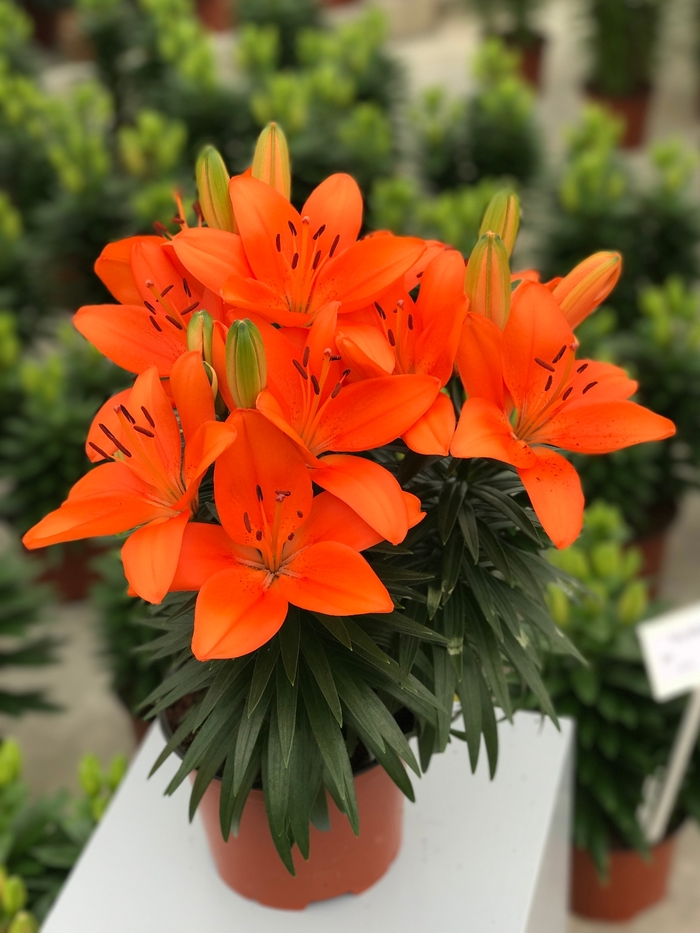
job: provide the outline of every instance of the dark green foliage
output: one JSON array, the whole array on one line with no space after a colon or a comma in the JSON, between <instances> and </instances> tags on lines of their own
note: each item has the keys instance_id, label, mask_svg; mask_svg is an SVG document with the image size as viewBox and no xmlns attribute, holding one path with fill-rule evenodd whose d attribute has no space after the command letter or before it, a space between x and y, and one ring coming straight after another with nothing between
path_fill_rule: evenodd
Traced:
<instances>
[{"instance_id":1,"label":"dark green foliage","mask_svg":"<svg viewBox=\"0 0 700 933\"><path fill-rule=\"evenodd\" d=\"M661 14L665 0L590 0L589 9L593 27L591 42L593 53L593 66L589 83L592 88L600 93L613 97L624 97L649 86L651 82Z\"/></svg>"},{"instance_id":2,"label":"dark green foliage","mask_svg":"<svg viewBox=\"0 0 700 933\"><path fill-rule=\"evenodd\" d=\"M43 921L108 804L126 769L126 760L120 755L114 759L107 773L103 772L94 756L88 754L80 763L79 775L84 795L75 799L65 792L31 801L28 788L21 778L21 753L15 741L7 740L0 747L0 870L11 876L20 878L27 895L27 908L39 921Z\"/></svg>"},{"instance_id":3,"label":"dark green foliage","mask_svg":"<svg viewBox=\"0 0 700 933\"><path fill-rule=\"evenodd\" d=\"M152 644L155 658L173 660L173 669L146 701L155 716L187 696L189 705L157 765L190 735L181 765L168 790L172 792L194 768L198 771L191 800L192 813L211 778L218 774L222 779L221 818L224 836L236 828L247 795L256 778L262 781L273 839L283 862L292 871L291 849L295 844L308 856L308 822L324 822L319 806L325 788L358 831L352 769L376 760L410 799L414 793L404 765L419 775L453 737L465 740L475 769L483 734L492 775L497 761L496 702L510 719L515 698L534 690L546 712L555 715L538 674L538 650L555 641L562 652L568 644L552 622L543 599L548 582L558 574L539 554L545 541L532 511L521 503L522 489L514 473L488 461L457 461L417 456L398 446L375 454L411 492L419 496L427 515L398 548L382 543L366 555L396 601L393 614L333 618L292 608L279 634L253 654L231 661L197 662L190 653L194 597L170 596L151 623L163 633ZM464 729L453 728L455 693L461 698ZM410 733L418 736L419 762L405 739Z\"/></svg>"},{"instance_id":4,"label":"dark green foliage","mask_svg":"<svg viewBox=\"0 0 700 933\"><path fill-rule=\"evenodd\" d=\"M87 431L98 408L110 394L125 386L125 375L75 333L68 323L59 328L57 347L39 359L25 359L19 370L20 398L17 409L5 422L4 433L0 440L0 475L12 480L10 492L2 499L2 513L22 533L64 500L71 486L86 470L88 463L84 448Z\"/></svg>"},{"instance_id":5,"label":"dark green foliage","mask_svg":"<svg viewBox=\"0 0 700 933\"><path fill-rule=\"evenodd\" d=\"M551 561L569 575L576 593L572 601L572 588L550 587L549 601L555 619L589 663L586 667L572 663L571 658L554 654L546 660L543 678L558 714L575 718L577 725L577 748L574 844L589 851L602 877L606 874L610 847L623 845L645 854L648 848L636 817L646 780L667 762L685 700L657 704L652 698L633 626L648 613L646 585L637 577L642 559L637 551L622 548L628 534L618 511L600 502L587 509L584 532L575 546L551 554ZM697 814L700 801L700 787L694 777L700 757L698 748L670 826L677 827L686 814Z\"/></svg>"},{"instance_id":6,"label":"dark green foliage","mask_svg":"<svg viewBox=\"0 0 700 933\"><path fill-rule=\"evenodd\" d=\"M307 28L316 28L320 25L319 4L318 0L238 0L236 7L238 21L243 24L253 24L257 26L272 26L276 28L280 43L280 67L290 67L298 63L298 42L300 33Z\"/></svg>"},{"instance_id":7,"label":"dark green foliage","mask_svg":"<svg viewBox=\"0 0 700 933\"><path fill-rule=\"evenodd\" d=\"M56 640L49 635L33 634L32 629L38 625L49 595L47 589L36 582L40 564L19 552L18 546L5 547L0 554L0 636L2 640L0 651L0 671L18 668L41 666L55 661ZM27 711L34 710L50 711L57 709L41 691L20 691L2 688L0 692L0 712L6 715L18 716Z\"/></svg>"},{"instance_id":8,"label":"dark green foliage","mask_svg":"<svg viewBox=\"0 0 700 933\"><path fill-rule=\"evenodd\" d=\"M486 32L491 35L505 27L506 33L519 47L526 47L537 35L532 19L532 15L541 4L541 0L469 0L470 5L474 8L481 19Z\"/></svg>"},{"instance_id":9,"label":"dark green foliage","mask_svg":"<svg viewBox=\"0 0 700 933\"><path fill-rule=\"evenodd\" d=\"M127 595L127 585L118 549L99 556L92 562L100 580L91 587L90 598L98 612L103 653L111 678L112 689L130 712L135 715L138 708L145 698L160 683L165 672L164 662L154 663L139 649L152 640L152 631L148 627L146 621L151 615L148 605L143 600Z\"/></svg>"}]
</instances>

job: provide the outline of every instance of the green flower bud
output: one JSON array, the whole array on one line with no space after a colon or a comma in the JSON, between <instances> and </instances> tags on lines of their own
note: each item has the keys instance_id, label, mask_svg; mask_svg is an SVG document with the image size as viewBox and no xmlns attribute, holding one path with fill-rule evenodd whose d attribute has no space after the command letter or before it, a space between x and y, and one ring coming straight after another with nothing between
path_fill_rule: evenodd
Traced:
<instances>
[{"instance_id":1,"label":"green flower bud","mask_svg":"<svg viewBox=\"0 0 700 933\"><path fill-rule=\"evenodd\" d=\"M262 131L257 142L252 165L252 176L267 183L289 200L291 195L291 172L289 152L285 135L281 128L275 123L271 122Z\"/></svg>"},{"instance_id":2,"label":"green flower bud","mask_svg":"<svg viewBox=\"0 0 700 933\"><path fill-rule=\"evenodd\" d=\"M108 785L111 791L116 790L125 775L127 768L127 760L125 755L117 755L112 760L107 777Z\"/></svg>"},{"instance_id":3,"label":"green flower bud","mask_svg":"<svg viewBox=\"0 0 700 933\"><path fill-rule=\"evenodd\" d=\"M233 321L229 330L226 343L226 375L229 388L237 407L247 409L254 408L258 394L266 387L267 371L265 350L259 330L249 319Z\"/></svg>"},{"instance_id":4,"label":"green flower bud","mask_svg":"<svg viewBox=\"0 0 700 933\"><path fill-rule=\"evenodd\" d=\"M97 823L100 822L109 804L109 798L99 796L93 798L90 803L90 809L93 820Z\"/></svg>"},{"instance_id":5,"label":"green flower bud","mask_svg":"<svg viewBox=\"0 0 700 933\"><path fill-rule=\"evenodd\" d=\"M189 351L197 351L201 354L204 361L211 365L212 361L212 348L213 320L210 314L205 310L198 310L193 313L188 324L187 335L187 345Z\"/></svg>"},{"instance_id":6,"label":"green flower bud","mask_svg":"<svg viewBox=\"0 0 700 933\"><path fill-rule=\"evenodd\" d=\"M223 159L217 150L212 146L206 146L199 155L196 165L196 176L200 207L205 220L209 227L233 232L237 232L231 201L229 195L228 186L230 178Z\"/></svg>"},{"instance_id":7,"label":"green flower bud","mask_svg":"<svg viewBox=\"0 0 700 933\"><path fill-rule=\"evenodd\" d=\"M99 794L102 784L103 778L99 762L94 754L89 753L84 756L79 765L79 782L85 794L91 798L95 797Z\"/></svg>"},{"instance_id":8,"label":"green flower bud","mask_svg":"<svg viewBox=\"0 0 700 933\"><path fill-rule=\"evenodd\" d=\"M27 898L27 892L23 881L21 877L15 875L7 878L4 883L2 894L2 906L6 914L12 917L21 910L25 906Z\"/></svg>"},{"instance_id":9,"label":"green flower bud","mask_svg":"<svg viewBox=\"0 0 700 933\"><path fill-rule=\"evenodd\" d=\"M487 231L479 240L472 251L468 262L465 279L465 291L470 302L469 310L486 317L503 329L508 319L510 308L511 285L508 253L501 238L491 231Z\"/></svg>"},{"instance_id":10,"label":"green flower bud","mask_svg":"<svg viewBox=\"0 0 700 933\"><path fill-rule=\"evenodd\" d=\"M0 747L0 787L3 787L18 779L21 772L22 766L22 758L21 751L18 744L14 739L9 738L4 741Z\"/></svg>"},{"instance_id":11,"label":"green flower bud","mask_svg":"<svg viewBox=\"0 0 700 933\"><path fill-rule=\"evenodd\" d=\"M501 239L509 256L512 254L519 227L520 217L520 204L518 196L513 192L506 190L501 190L491 200L484 215L479 232L479 238L490 231L498 235Z\"/></svg>"},{"instance_id":12,"label":"green flower bud","mask_svg":"<svg viewBox=\"0 0 700 933\"><path fill-rule=\"evenodd\" d=\"M13 918L7 933L38 933L39 929L39 925L37 919L30 913L25 911L21 911Z\"/></svg>"},{"instance_id":13,"label":"green flower bud","mask_svg":"<svg viewBox=\"0 0 700 933\"><path fill-rule=\"evenodd\" d=\"M559 569L580 580L586 579L589 574L589 568L587 559L585 553L575 546L571 546L561 550L550 550L547 555L550 562Z\"/></svg>"},{"instance_id":14,"label":"green flower bud","mask_svg":"<svg viewBox=\"0 0 700 933\"><path fill-rule=\"evenodd\" d=\"M565 628L569 623L571 615L571 605L569 599L562 589L555 584L549 584L546 597L548 607L551 615L554 620L561 628Z\"/></svg>"},{"instance_id":15,"label":"green flower bud","mask_svg":"<svg viewBox=\"0 0 700 933\"><path fill-rule=\"evenodd\" d=\"M638 621L645 613L648 605L648 593L646 583L642 580L636 580L629 583L622 592L617 604L617 616L620 622L625 625L632 625Z\"/></svg>"}]
</instances>

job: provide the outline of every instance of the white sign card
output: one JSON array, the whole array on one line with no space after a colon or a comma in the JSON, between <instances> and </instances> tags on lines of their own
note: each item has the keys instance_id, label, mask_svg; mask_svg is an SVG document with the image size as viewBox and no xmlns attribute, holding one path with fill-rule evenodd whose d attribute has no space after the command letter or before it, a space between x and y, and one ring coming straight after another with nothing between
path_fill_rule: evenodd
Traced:
<instances>
[{"instance_id":1,"label":"white sign card","mask_svg":"<svg viewBox=\"0 0 700 933\"><path fill-rule=\"evenodd\" d=\"M684 608L668 613L639 625L637 630L654 698L657 702L663 702L693 690L700 688L700 602Z\"/></svg>"}]
</instances>

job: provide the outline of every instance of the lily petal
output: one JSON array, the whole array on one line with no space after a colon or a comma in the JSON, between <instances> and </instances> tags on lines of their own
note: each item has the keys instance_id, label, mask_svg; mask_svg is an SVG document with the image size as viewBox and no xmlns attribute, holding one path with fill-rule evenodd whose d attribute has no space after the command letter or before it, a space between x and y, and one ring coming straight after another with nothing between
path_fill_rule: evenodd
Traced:
<instances>
[{"instance_id":1,"label":"lily petal","mask_svg":"<svg viewBox=\"0 0 700 933\"><path fill-rule=\"evenodd\" d=\"M215 421L214 399L212 389L203 366L201 354L196 350L181 355L175 363L171 372L170 383L186 442L190 440L201 425L208 421Z\"/></svg>"},{"instance_id":2,"label":"lily petal","mask_svg":"<svg viewBox=\"0 0 700 933\"><path fill-rule=\"evenodd\" d=\"M184 531L189 519L189 512L186 511L175 517L162 521L153 522L133 532L124 544L121 553L125 575L133 592L148 602L155 604L160 603L170 588L178 562Z\"/></svg>"},{"instance_id":3,"label":"lily petal","mask_svg":"<svg viewBox=\"0 0 700 933\"><path fill-rule=\"evenodd\" d=\"M340 237L335 248L338 254L356 242L362 225L363 204L360 190L354 179L348 174L338 173L330 176L315 188L304 205L301 212L302 216L308 216L310 220L309 229L313 237L323 225L324 229L314 240L314 248L327 255L336 236Z\"/></svg>"},{"instance_id":4,"label":"lily petal","mask_svg":"<svg viewBox=\"0 0 700 933\"><path fill-rule=\"evenodd\" d=\"M456 420L453 404L447 395L440 392L431 406L401 437L411 450L421 454L445 456L449 454L450 447L455 430Z\"/></svg>"},{"instance_id":5,"label":"lily petal","mask_svg":"<svg viewBox=\"0 0 700 933\"><path fill-rule=\"evenodd\" d=\"M528 494L533 507L544 529L557 548L567 547L575 541L580 532L583 520L584 498L579 477L575 469L566 459L556 452L545 448L538 448L536 452L537 456L534 465L526 469L518 468L518 473Z\"/></svg>"},{"instance_id":6,"label":"lily petal","mask_svg":"<svg viewBox=\"0 0 700 933\"><path fill-rule=\"evenodd\" d=\"M204 227L187 227L180 231L172 240L172 247L183 266L200 282L215 293L219 294L226 280L233 275L246 278L253 276L239 235L227 231Z\"/></svg>"},{"instance_id":7,"label":"lily petal","mask_svg":"<svg viewBox=\"0 0 700 933\"><path fill-rule=\"evenodd\" d=\"M275 585L265 589L266 572L254 570L240 565L216 573L203 586L197 599L195 610L192 650L196 658L201 661L239 657L258 649L273 637L282 625L287 613L288 603Z\"/></svg>"},{"instance_id":8,"label":"lily petal","mask_svg":"<svg viewBox=\"0 0 700 933\"><path fill-rule=\"evenodd\" d=\"M314 498L308 518L295 534L294 540L285 546L285 554L295 552L322 541L337 541L359 551L369 548L383 540L381 536L345 503L328 492L322 492Z\"/></svg>"},{"instance_id":9,"label":"lily petal","mask_svg":"<svg viewBox=\"0 0 700 933\"><path fill-rule=\"evenodd\" d=\"M89 429L85 447L88 458L94 463L102 462L105 458L95 447L111 458L117 450L117 447L98 425L103 424L117 439L121 439L121 423L115 409L122 405L127 405L132 390L129 388L118 393L106 401L97 412Z\"/></svg>"},{"instance_id":10,"label":"lily petal","mask_svg":"<svg viewBox=\"0 0 700 933\"><path fill-rule=\"evenodd\" d=\"M504 412L489 400L480 398L470 398L464 404L451 446L451 455L462 458L487 457L519 467L528 467L535 462L535 454L528 445L514 436L512 427Z\"/></svg>"},{"instance_id":11,"label":"lily petal","mask_svg":"<svg viewBox=\"0 0 700 933\"><path fill-rule=\"evenodd\" d=\"M239 558L252 559L258 556L256 551L244 548L231 540L222 526L214 524L191 522L186 526L175 573L170 586L171 591L198 591L210 577L222 570L226 570L237 565Z\"/></svg>"},{"instance_id":12,"label":"lily petal","mask_svg":"<svg viewBox=\"0 0 700 933\"><path fill-rule=\"evenodd\" d=\"M608 453L629 446L650 441L662 440L675 434L676 429L672 421L630 401L587 401L583 399L561 409L542 430L542 440L567 450L590 454Z\"/></svg>"},{"instance_id":13,"label":"lily petal","mask_svg":"<svg viewBox=\"0 0 700 933\"><path fill-rule=\"evenodd\" d=\"M235 441L237 434L235 424L209 421L200 425L185 446L185 454L183 476L189 494L184 501L190 501L199 481L206 471L231 445Z\"/></svg>"},{"instance_id":14,"label":"lily petal","mask_svg":"<svg viewBox=\"0 0 700 933\"><path fill-rule=\"evenodd\" d=\"M138 243L144 241L156 245L162 245L163 241L161 237L155 236L134 236L110 243L103 249L94 266L95 272L114 297L122 304L141 304L142 298L141 293L136 283L131 266L131 259L132 247Z\"/></svg>"},{"instance_id":15,"label":"lily petal","mask_svg":"<svg viewBox=\"0 0 700 933\"><path fill-rule=\"evenodd\" d=\"M503 368L502 350L503 346L503 333L497 324L482 315L467 313L457 352L457 362L461 380L468 398L478 397L486 399L503 409L504 399Z\"/></svg>"}]
</instances>

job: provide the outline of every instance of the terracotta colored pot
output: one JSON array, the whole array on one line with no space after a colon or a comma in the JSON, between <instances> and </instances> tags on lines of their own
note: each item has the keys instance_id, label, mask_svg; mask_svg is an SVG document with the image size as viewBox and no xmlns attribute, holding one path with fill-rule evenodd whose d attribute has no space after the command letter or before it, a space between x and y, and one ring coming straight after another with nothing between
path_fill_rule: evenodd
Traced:
<instances>
[{"instance_id":1,"label":"terracotta colored pot","mask_svg":"<svg viewBox=\"0 0 700 933\"><path fill-rule=\"evenodd\" d=\"M499 37L511 51L517 51L520 55L520 76L537 91L541 90L544 54L546 46L546 38L542 35L533 36L532 41L526 46L520 45L513 34L504 34Z\"/></svg>"},{"instance_id":2,"label":"terracotta colored pot","mask_svg":"<svg viewBox=\"0 0 700 933\"><path fill-rule=\"evenodd\" d=\"M642 562L641 575L646 578L649 585L650 594L654 599L657 595L661 581L671 527L677 514L677 504L671 501L658 504L650 513L650 530L633 541L630 545L641 550Z\"/></svg>"},{"instance_id":3,"label":"terracotta colored pot","mask_svg":"<svg viewBox=\"0 0 700 933\"><path fill-rule=\"evenodd\" d=\"M91 566L93 559L105 549L91 540L72 542L61 546L61 552L57 561L47 560L45 551L41 550L25 552L46 563L45 569L40 577L40 581L51 584L62 602L78 601L87 598L91 585L99 579L99 575Z\"/></svg>"},{"instance_id":4,"label":"terracotta colored pot","mask_svg":"<svg viewBox=\"0 0 700 933\"><path fill-rule=\"evenodd\" d=\"M574 848L572 863L572 910L580 916L592 919L614 921L626 921L665 898L676 836L672 835L651 850L651 860L647 862L637 853L631 850L619 849L611 851L609 877L607 883L600 881L592 858L587 851Z\"/></svg>"},{"instance_id":5,"label":"terracotta colored pot","mask_svg":"<svg viewBox=\"0 0 700 933\"><path fill-rule=\"evenodd\" d=\"M651 87L646 86L625 97L612 97L599 93L592 89L587 89L587 96L593 101L606 107L616 115L623 118L625 122L625 132L621 144L623 148L631 149L640 147L645 139L648 115L652 92Z\"/></svg>"},{"instance_id":6,"label":"terracotta colored pot","mask_svg":"<svg viewBox=\"0 0 700 933\"><path fill-rule=\"evenodd\" d=\"M355 776L355 783L360 819L360 835L355 837L347 819L328 798L331 828L327 833L310 826L310 858L306 862L295 847L294 854L296 877L288 873L275 849L268 825L263 792L256 789L251 791L244 810L238 835L223 842L219 819L220 781L215 779L209 786L200 804L199 809L219 874L226 884L242 895L270 907L291 910L301 910L313 902L329 899L347 893L359 894L370 887L384 875L399 851L402 835L403 795L381 767L375 765Z\"/></svg>"},{"instance_id":7,"label":"terracotta colored pot","mask_svg":"<svg viewBox=\"0 0 700 933\"><path fill-rule=\"evenodd\" d=\"M137 748L142 742L151 725L151 721L146 721L130 714L131 727Z\"/></svg>"},{"instance_id":8,"label":"terracotta colored pot","mask_svg":"<svg viewBox=\"0 0 700 933\"><path fill-rule=\"evenodd\" d=\"M231 4L230 0L196 0L196 8L198 17L205 27L212 31L225 31L231 28L233 24L233 18Z\"/></svg>"}]
</instances>

